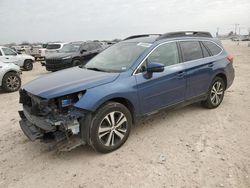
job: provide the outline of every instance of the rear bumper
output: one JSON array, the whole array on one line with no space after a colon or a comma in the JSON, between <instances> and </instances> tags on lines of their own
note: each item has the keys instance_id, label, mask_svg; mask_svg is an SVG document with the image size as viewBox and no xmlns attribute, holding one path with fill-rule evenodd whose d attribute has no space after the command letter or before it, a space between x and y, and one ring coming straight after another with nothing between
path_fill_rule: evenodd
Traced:
<instances>
[{"instance_id":1,"label":"rear bumper","mask_svg":"<svg viewBox=\"0 0 250 188\"><path fill-rule=\"evenodd\" d=\"M227 75L227 88L229 88L233 83L235 76L235 71L233 67L232 67L228 70Z\"/></svg>"}]
</instances>

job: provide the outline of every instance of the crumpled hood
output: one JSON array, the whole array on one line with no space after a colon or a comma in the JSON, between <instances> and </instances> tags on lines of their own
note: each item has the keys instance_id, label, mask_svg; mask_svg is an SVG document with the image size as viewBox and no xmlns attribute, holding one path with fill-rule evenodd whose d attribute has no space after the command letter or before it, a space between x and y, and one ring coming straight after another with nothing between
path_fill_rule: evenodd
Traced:
<instances>
[{"instance_id":1,"label":"crumpled hood","mask_svg":"<svg viewBox=\"0 0 250 188\"><path fill-rule=\"evenodd\" d=\"M53 73L49 73L48 75L40 77L24 85L23 89L32 94L44 98L49 99L85 90L94 87L114 81L119 75L119 73L110 73L94 71L81 68L75 67Z\"/></svg>"}]
</instances>

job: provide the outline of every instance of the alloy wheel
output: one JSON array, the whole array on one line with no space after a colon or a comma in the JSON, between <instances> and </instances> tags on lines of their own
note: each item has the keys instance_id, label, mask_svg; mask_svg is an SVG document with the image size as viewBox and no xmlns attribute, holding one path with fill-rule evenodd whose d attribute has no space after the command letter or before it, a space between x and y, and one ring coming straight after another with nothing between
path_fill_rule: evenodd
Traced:
<instances>
[{"instance_id":1,"label":"alloy wheel","mask_svg":"<svg viewBox=\"0 0 250 188\"><path fill-rule=\"evenodd\" d=\"M101 122L98 129L98 135L99 139L103 145L104 144L107 147L111 147L116 145L120 143L123 139L128 129L128 122L126 117L122 112L116 111L112 111L114 112L111 112L104 117Z\"/></svg>"},{"instance_id":2,"label":"alloy wheel","mask_svg":"<svg viewBox=\"0 0 250 188\"><path fill-rule=\"evenodd\" d=\"M11 90L17 90L19 88L20 84L19 79L18 80L17 76L11 75L7 78L6 83L7 87Z\"/></svg>"},{"instance_id":3,"label":"alloy wheel","mask_svg":"<svg viewBox=\"0 0 250 188\"><path fill-rule=\"evenodd\" d=\"M222 83L220 81L216 81L212 87L210 95L211 101L214 106L217 106L222 101L224 90Z\"/></svg>"}]
</instances>

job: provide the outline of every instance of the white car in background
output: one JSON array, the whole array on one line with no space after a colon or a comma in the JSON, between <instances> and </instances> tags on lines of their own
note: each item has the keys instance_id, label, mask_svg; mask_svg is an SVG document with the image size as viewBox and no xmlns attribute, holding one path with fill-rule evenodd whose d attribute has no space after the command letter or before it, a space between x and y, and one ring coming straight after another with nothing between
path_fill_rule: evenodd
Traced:
<instances>
[{"instance_id":1,"label":"white car in background","mask_svg":"<svg viewBox=\"0 0 250 188\"><path fill-rule=\"evenodd\" d=\"M26 70L32 70L33 68L33 63L35 60L35 58L33 56L25 54L19 54L11 49L3 46L0 46L0 61L1 61L5 63L13 63L19 66L20 67L24 68Z\"/></svg>"},{"instance_id":2,"label":"white car in background","mask_svg":"<svg viewBox=\"0 0 250 188\"><path fill-rule=\"evenodd\" d=\"M45 63L45 60L46 56L51 54L53 53L57 53L62 49L65 44L68 44L66 43L48 43L46 47L47 48L41 48L39 49L40 59L42 59L41 63L44 67Z\"/></svg>"},{"instance_id":3,"label":"white car in background","mask_svg":"<svg viewBox=\"0 0 250 188\"><path fill-rule=\"evenodd\" d=\"M13 92L19 90L19 89L21 86L21 82L20 73L21 75L20 67L12 63L4 63L0 61L0 87L2 87L4 91L9 92Z\"/></svg>"}]
</instances>

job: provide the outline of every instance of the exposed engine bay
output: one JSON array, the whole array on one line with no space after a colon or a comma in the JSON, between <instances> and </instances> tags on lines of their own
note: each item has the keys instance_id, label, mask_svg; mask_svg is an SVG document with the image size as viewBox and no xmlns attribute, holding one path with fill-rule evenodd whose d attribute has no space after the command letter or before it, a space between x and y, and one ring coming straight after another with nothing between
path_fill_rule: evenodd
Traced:
<instances>
[{"instance_id":1,"label":"exposed engine bay","mask_svg":"<svg viewBox=\"0 0 250 188\"><path fill-rule=\"evenodd\" d=\"M20 103L23 104L23 110L18 112L21 118L20 123L21 128L27 137L32 141L39 139L45 142L51 143L50 147L59 146L60 144L59 150L68 151L80 145L86 144L80 133L80 123L82 118L84 118L85 111L81 109L77 108L73 106L84 94L84 92L80 92L60 97L53 99L46 99L33 95L29 93L24 90L20 90ZM75 143L72 145L72 141Z\"/></svg>"}]
</instances>

